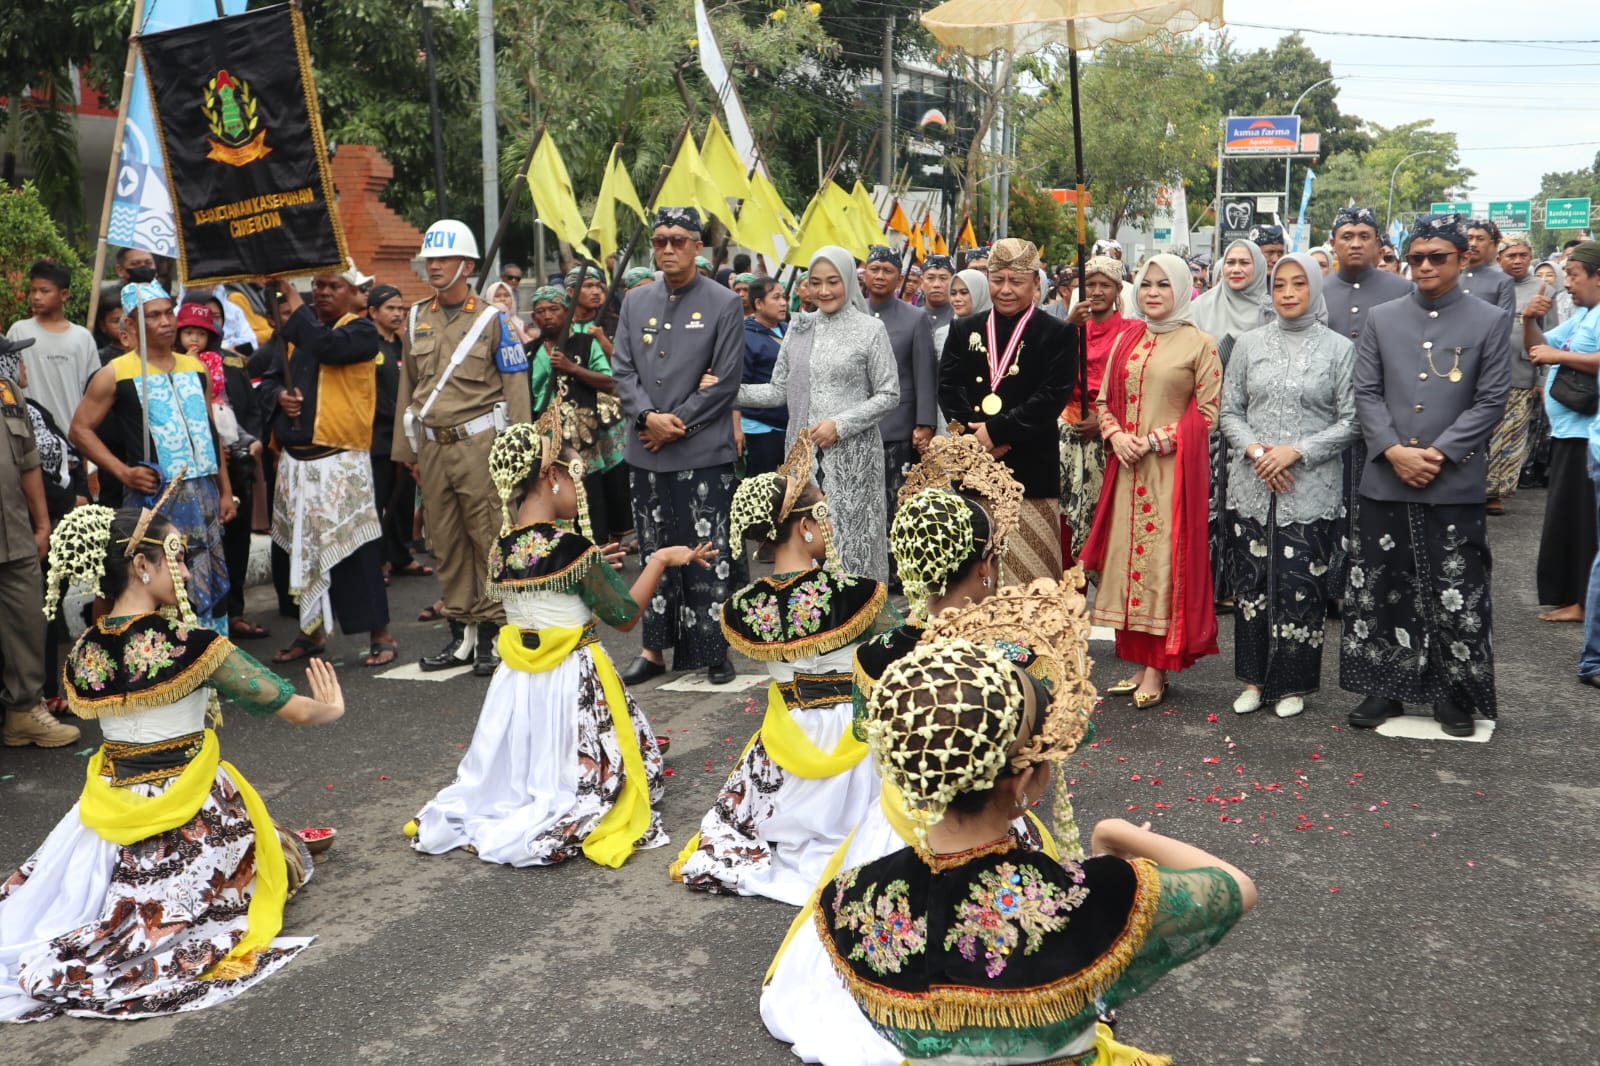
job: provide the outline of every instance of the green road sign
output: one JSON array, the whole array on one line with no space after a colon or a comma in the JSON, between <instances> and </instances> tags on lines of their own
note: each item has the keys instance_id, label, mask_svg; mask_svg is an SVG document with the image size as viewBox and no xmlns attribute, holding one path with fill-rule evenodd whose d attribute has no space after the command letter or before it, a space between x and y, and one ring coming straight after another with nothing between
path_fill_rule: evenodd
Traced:
<instances>
[{"instance_id":1,"label":"green road sign","mask_svg":"<svg viewBox=\"0 0 1600 1066\"><path fill-rule=\"evenodd\" d=\"M1527 200L1517 200L1513 201L1489 201L1489 219L1499 227L1511 229L1527 229L1530 224L1532 203Z\"/></svg>"},{"instance_id":2,"label":"green road sign","mask_svg":"<svg viewBox=\"0 0 1600 1066\"><path fill-rule=\"evenodd\" d=\"M1591 209L1591 198L1577 198L1564 200L1548 199L1545 203L1545 214L1544 225L1547 230L1552 230L1588 228Z\"/></svg>"},{"instance_id":3,"label":"green road sign","mask_svg":"<svg viewBox=\"0 0 1600 1066\"><path fill-rule=\"evenodd\" d=\"M1430 213L1436 214L1455 213L1470 216L1472 212L1472 203L1468 200L1458 202L1433 202L1430 209Z\"/></svg>"}]
</instances>

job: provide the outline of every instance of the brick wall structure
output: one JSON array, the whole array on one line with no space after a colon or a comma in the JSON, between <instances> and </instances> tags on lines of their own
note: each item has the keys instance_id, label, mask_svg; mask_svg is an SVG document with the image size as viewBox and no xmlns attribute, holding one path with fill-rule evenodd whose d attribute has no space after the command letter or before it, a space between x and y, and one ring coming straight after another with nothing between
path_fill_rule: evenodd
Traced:
<instances>
[{"instance_id":1,"label":"brick wall structure","mask_svg":"<svg viewBox=\"0 0 1600 1066\"><path fill-rule=\"evenodd\" d=\"M338 198L338 210L348 248L357 267L380 283L397 286L408 303L430 296L432 291L412 267L420 249L422 234L382 202L380 193L395 175L391 164L374 146L355 144L339 144L330 164Z\"/></svg>"}]
</instances>

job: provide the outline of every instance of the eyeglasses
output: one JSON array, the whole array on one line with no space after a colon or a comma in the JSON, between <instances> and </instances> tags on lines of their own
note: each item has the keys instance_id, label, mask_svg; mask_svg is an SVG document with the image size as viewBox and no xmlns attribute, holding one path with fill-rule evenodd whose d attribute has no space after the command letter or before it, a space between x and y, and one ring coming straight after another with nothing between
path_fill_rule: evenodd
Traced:
<instances>
[{"instance_id":1,"label":"eyeglasses","mask_svg":"<svg viewBox=\"0 0 1600 1066\"><path fill-rule=\"evenodd\" d=\"M676 250L684 248L692 238L684 235L663 235L651 237L651 246L658 250L670 247Z\"/></svg>"},{"instance_id":2,"label":"eyeglasses","mask_svg":"<svg viewBox=\"0 0 1600 1066\"><path fill-rule=\"evenodd\" d=\"M523 280L523 276L519 274L504 273L500 276L502 281L512 284L518 284Z\"/></svg>"},{"instance_id":3,"label":"eyeglasses","mask_svg":"<svg viewBox=\"0 0 1600 1066\"><path fill-rule=\"evenodd\" d=\"M1398 257L1393 254L1386 254L1381 257L1381 261L1387 263L1393 263L1398 262Z\"/></svg>"},{"instance_id":4,"label":"eyeglasses","mask_svg":"<svg viewBox=\"0 0 1600 1066\"><path fill-rule=\"evenodd\" d=\"M1438 266L1445 264L1453 257L1461 253L1454 251L1434 251L1425 253L1410 253L1405 257L1408 264L1414 268L1425 262L1431 265Z\"/></svg>"}]
</instances>

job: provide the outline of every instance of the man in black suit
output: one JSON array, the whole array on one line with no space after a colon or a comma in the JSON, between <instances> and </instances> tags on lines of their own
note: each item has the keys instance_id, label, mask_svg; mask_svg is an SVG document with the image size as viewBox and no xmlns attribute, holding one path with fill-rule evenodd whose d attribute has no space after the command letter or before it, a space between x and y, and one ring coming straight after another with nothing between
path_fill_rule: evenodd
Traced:
<instances>
[{"instance_id":1,"label":"man in black suit","mask_svg":"<svg viewBox=\"0 0 1600 1066\"><path fill-rule=\"evenodd\" d=\"M1005 463L1024 489L1023 519L1003 561L1003 581L1018 584L1040 578L1060 579L1062 571L1059 514L1060 479L1057 420L1072 396L1081 357L1077 332L1037 307L1039 251L1028 241L1008 237L993 244L987 267L992 309L953 322L940 361L939 399L943 414Z\"/></svg>"}]
</instances>

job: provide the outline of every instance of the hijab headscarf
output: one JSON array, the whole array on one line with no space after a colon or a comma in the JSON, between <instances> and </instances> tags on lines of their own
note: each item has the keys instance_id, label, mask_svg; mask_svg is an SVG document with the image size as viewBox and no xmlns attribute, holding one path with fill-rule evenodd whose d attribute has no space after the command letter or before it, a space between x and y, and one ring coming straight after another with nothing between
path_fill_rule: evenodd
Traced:
<instances>
[{"instance_id":1,"label":"hijab headscarf","mask_svg":"<svg viewBox=\"0 0 1600 1066\"><path fill-rule=\"evenodd\" d=\"M1192 291L1192 278L1186 261L1175 254L1163 253L1154 256L1141 267L1134 281L1135 302L1138 316L1152 333L1163 334L1175 331L1183 327L1196 325ZM1151 266L1159 267L1171 283L1174 302L1173 310L1164 318L1157 320L1148 319L1137 294Z\"/></svg>"},{"instance_id":2,"label":"hijab headscarf","mask_svg":"<svg viewBox=\"0 0 1600 1066\"><path fill-rule=\"evenodd\" d=\"M1219 274L1212 286L1194 303L1194 320L1196 325L1220 343L1226 336L1237 337L1262 325L1270 318L1263 310L1269 306L1269 271L1264 254L1255 242L1239 238L1229 244L1217 268ZM1234 291L1227 283L1225 261L1229 253L1240 247L1247 249L1253 264L1252 276L1243 288ZM1313 262L1319 274L1321 269Z\"/></svg>"},{"instance_id":3,"label":"hijab headscarf","mask_svg":"<svg viewBox=\"0 0 1600 1066\"><path fill-rule=\"evenodd\" d=\"M985 271L968 268L958 272L955 277L961 280L970 293L972 304L971 314L977 314L988 311L992 308L988 279Z\"/></svg>"},{"instance_id":4,"label":"hijab headscarf","mask_svg":"<svg viewBox=\"0 0 1600 1066\"><path fill-rule=\"evenodd\" d=\"M1324 281L1319 265L1310 253L1296 253L1286 254L1272 267L1271 276L1274 282L1278 271L1284 263L1294 262L1305 272L1309 286L1309 299L1305 311L1295 318L1286 319L1274 311L1274 316L1278 326L1286 332L1297 333L1308 330L1318 323L1325 324L1328 316L1323 293Z\"/></svg>"},{"instance_id":5,"label":"hijab headscarf","mask_svg":"<svg viewBox=\"0 0 1600 1066\"><path fill-rule=\"evenodd\" d=\"M850 252L840 246L824 246L813 255L807 265L807 277L819 260L826 259L838 272L846 288L846 305L864 314L868 309L857 278L855 259Z\"/></svg>"}]
</instances>

